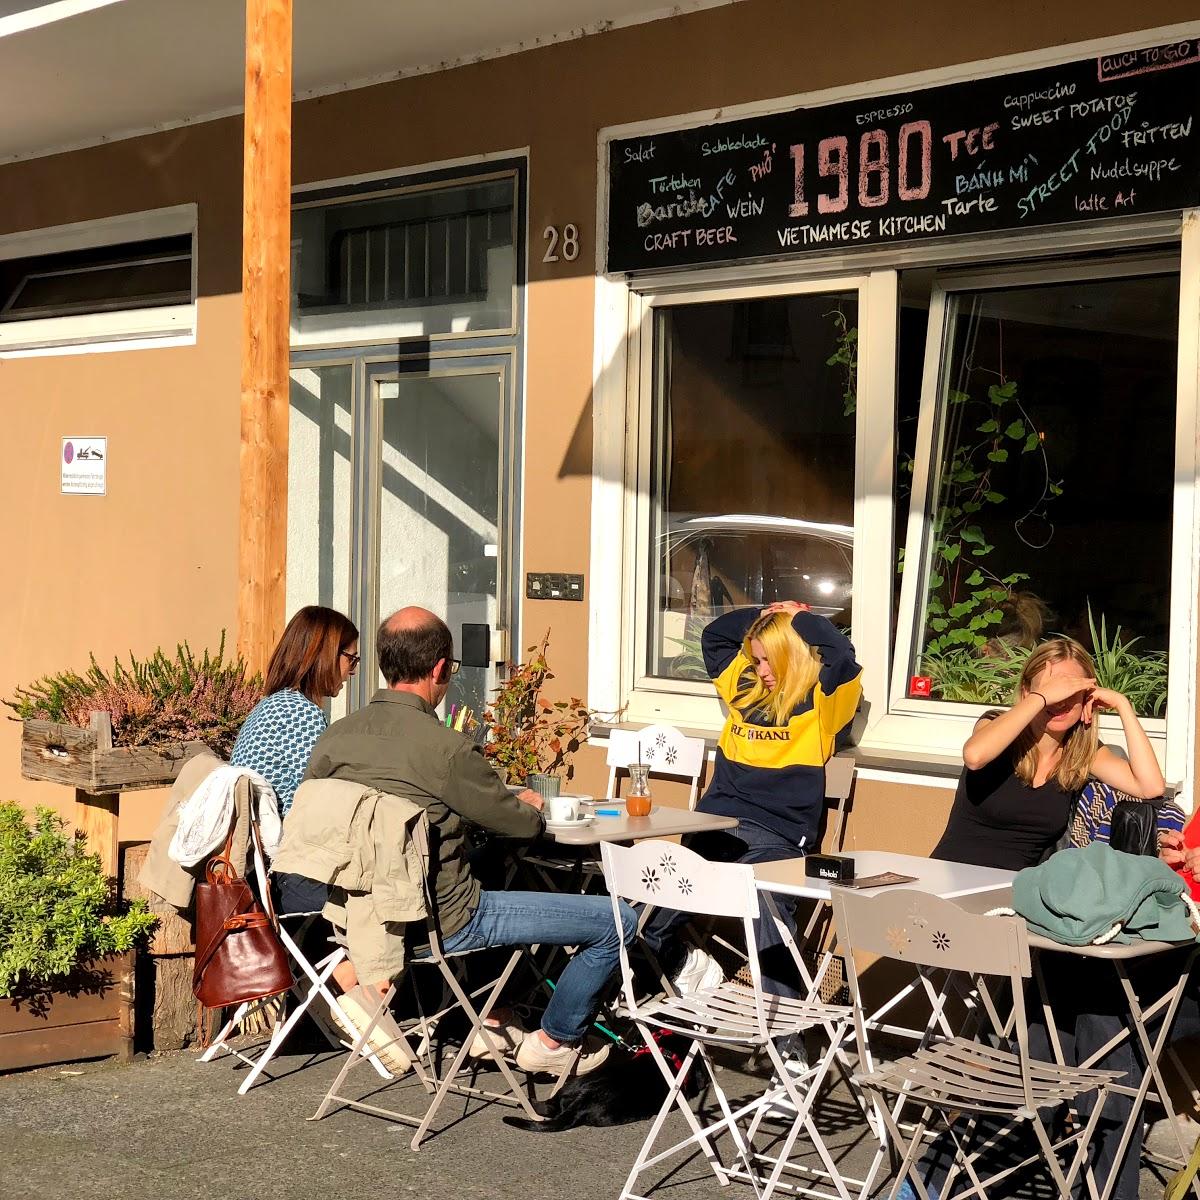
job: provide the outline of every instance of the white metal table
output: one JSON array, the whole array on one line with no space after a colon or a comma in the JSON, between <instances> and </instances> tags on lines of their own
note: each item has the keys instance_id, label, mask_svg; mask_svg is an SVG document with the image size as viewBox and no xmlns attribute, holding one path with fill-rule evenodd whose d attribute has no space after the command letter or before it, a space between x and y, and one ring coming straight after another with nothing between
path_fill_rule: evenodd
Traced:
<instances>
[{"instance_id":1,"label":"white metal table","mask_svg":"<svg viewBox=\"0 0 1200 1200\"><path fill-rule=\"evenodd\" d=\"M889 872L912 876L914 881L891 886L923 891L946 900L1010 889L1015 873L1007 870L939 860L881 850L855 850L841 855L854 860L857 877L861 878ZM805 876L805 858L799 857L755 865L754 874L761 892L825 901L830 899L831 882Z\"/></svg>"},{"instance_id":2,"label":"white metal table","mask_svg":"<svg viewBox=\"0 0 1200 1200\"><path fill-rule=\"evenodd\" d=\"M889 872L914 877L911 881L889 887L923 891L944 899L961 900L972 898L971 906L990 897L994 904L1002 904L1009 897L1015 872L880 850L856 850L844 853L855 862L856 877L861 878ZM796 963L806 987L813 989L817 987L833 955L831 950L815 977L808 969L799 946L779 915L775 896L786 896L829 904L832 882L806 876L804 857L757 864L754 868L755 879L767 906ZM916 982L905 986L872 1013L864 1015L866 1027L902 1036L921 1038L923 1031L883 1023L883 1018L916 991ZM866 1065L871 1063L869 1047L860 1047ZM939 1010L935 1015L945 1024Z\"/></svg>"},{"instance_id":3,"label":"white metal table","mask_svg":"<svg viewBox=\"0 0 1200 1200\"><path fill-rule=\"evenodd\" d=\"M880 850L861 850L842 853L854 860L857 879L891 872L913 878L905 882L887 885L878 890L918 890L973 907L999 905L1009 898L1015 872ZM759 892L787 947L810 995L815 995L837 951L836 945L819 956L815 972L808 969L800 946L780 916L776 902L778 896L817 901L819 906L830 905L833 882L806 876L806 860L799 857L754 865L754 873ZM868 1035L880 1032L921 1039L936 1025L951 1037L943 1010L948 979L940 994L934 994L928 981L922 976L901 988L872 1013L864 1013L858 1050L861 1069L871 1070L874 1064ZM925 1031L887 1024L885 1017L919 989L923 987L930 1001L932 1013ZM883 1123L876 1112L868 1108L863 1112L880 1143L859 1195L868 1195L888 1150Z\"/></svg>"},{"instance_id":4,"label":"white metal table","mask_svg":"<svg viewBox=\"0 0 1200 1200\"><path fill-rule=\"evenodd\" d=\"M596 846L605 841L618 842L632 842L654 838L676 836L735 828L737 824L736 818L655 804L646 817L631 817L626 813L623 800L603 800L584 804L585 811L594 814L596 809L617 808L619 816L596 816L592 822L575 829L547 828L546 833L559 844L569 846Z\"/></svg>"}]
</instances>

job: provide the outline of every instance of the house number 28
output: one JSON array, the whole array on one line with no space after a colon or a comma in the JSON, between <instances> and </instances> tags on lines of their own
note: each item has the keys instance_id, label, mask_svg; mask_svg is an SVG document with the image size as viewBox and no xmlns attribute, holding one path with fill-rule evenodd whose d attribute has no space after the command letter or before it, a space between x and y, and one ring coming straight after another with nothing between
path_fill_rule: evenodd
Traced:
<instances>
[{"instance_id":1,"label":"house number 28","mask_svg":"<svg viewBox=\"0 0 1200 1200\"><path fill-rule=\"evenodd\" d=\"M543 231L543 238L549 241L542 261L546 263L553 263L562 260L572 262L579 256L579 231L575 225L568 223L563 228L561 234L556 226L548 224ZM558 252L561 240L561 256Z\"/></svg>"}]
</instances>

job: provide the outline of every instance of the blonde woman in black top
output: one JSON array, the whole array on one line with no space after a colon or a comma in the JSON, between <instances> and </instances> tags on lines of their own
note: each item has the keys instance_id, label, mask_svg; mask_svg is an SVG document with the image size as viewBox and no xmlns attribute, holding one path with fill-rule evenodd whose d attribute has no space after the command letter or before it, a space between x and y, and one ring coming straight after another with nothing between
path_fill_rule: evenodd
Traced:
<instances>
[{"instance_id":1,"label":"blonde woman in black top","mask_svg":"<svg viewBox=\"0 0 1200 1200\"><path fill-rule=\"evenodd\" d=\"M1020 677L1016 702L1009 710L983 716L963 748L964 766L945 832L933 853L934 858L1016 870L1041 862L1062 836L1081 790L1091 777L1131 796L1150 799L1163 795L1164 782L1156 757L1127 697L1096 685L1094 661L1080 643L1062 636L1043 642L1030 654ZM1094 715L1101 709L1114 710L1121 720L1128 751L1128 761L1099 743Z\"/></svg>"}]
</instances>

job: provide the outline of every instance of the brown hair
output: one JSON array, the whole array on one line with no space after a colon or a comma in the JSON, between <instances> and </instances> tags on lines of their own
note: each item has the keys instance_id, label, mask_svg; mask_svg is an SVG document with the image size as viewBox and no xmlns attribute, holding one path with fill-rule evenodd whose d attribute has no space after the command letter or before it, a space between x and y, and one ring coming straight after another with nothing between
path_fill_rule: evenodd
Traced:
<instances>
[{"instance_id":1,"label":"brown hair","mask_svg":"<svg viewBox=\"0 0 1200 1200\"><path fill-rule=\"evenodd\" d=\"M298 611L290 620L272 654L267 670L265 693L270 694L286 689L295 689L315 703L336 693L342 682L340 655L359 639L358 629L346 616L335 610L320 606L306 606Z\"/></svg>"},{"instance_id":2,"label":"brown hair","mask_svg":"<svg viewBox=\"0 0 1200 1200\"><path fill-rule=\"evenodd\" d=\"M1064 736L1061 755L1052 776L1063 790L1071 792L1080 790L1087 781L1099 743L1096 723L1086 724L1081 720ZM1056 662L1072 661L1082 668L1089 678L1095 678L1096 670L1092 657L1080 643L1071 638L1059 636L1042 643L1034 649L1026 661L1018 683L1016 700L1028 694L1036 677L1048 666ZM1014 745L1017 776L1028 785L1032 785L1038 765L1037 739L1027 726Z\"/></svg>"}]
</instances>

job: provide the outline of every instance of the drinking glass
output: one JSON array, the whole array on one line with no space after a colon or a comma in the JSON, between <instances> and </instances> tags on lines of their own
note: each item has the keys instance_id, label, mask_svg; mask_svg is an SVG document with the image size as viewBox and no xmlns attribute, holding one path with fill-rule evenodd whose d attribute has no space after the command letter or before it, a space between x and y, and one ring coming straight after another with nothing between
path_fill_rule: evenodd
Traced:
<instances>
[{"instance_id":1,"label":"drinking glass","mask_svg":"<svg viewBox=\"0 0 1200 1200\"><path fill-rule=\"evenodd\" d=\"M631 817L641 817L648 816L652 807L649 780L649 765L636 763L629 765L630 787L626 802L626 812Z\"/></svg>"}]
</instances>

